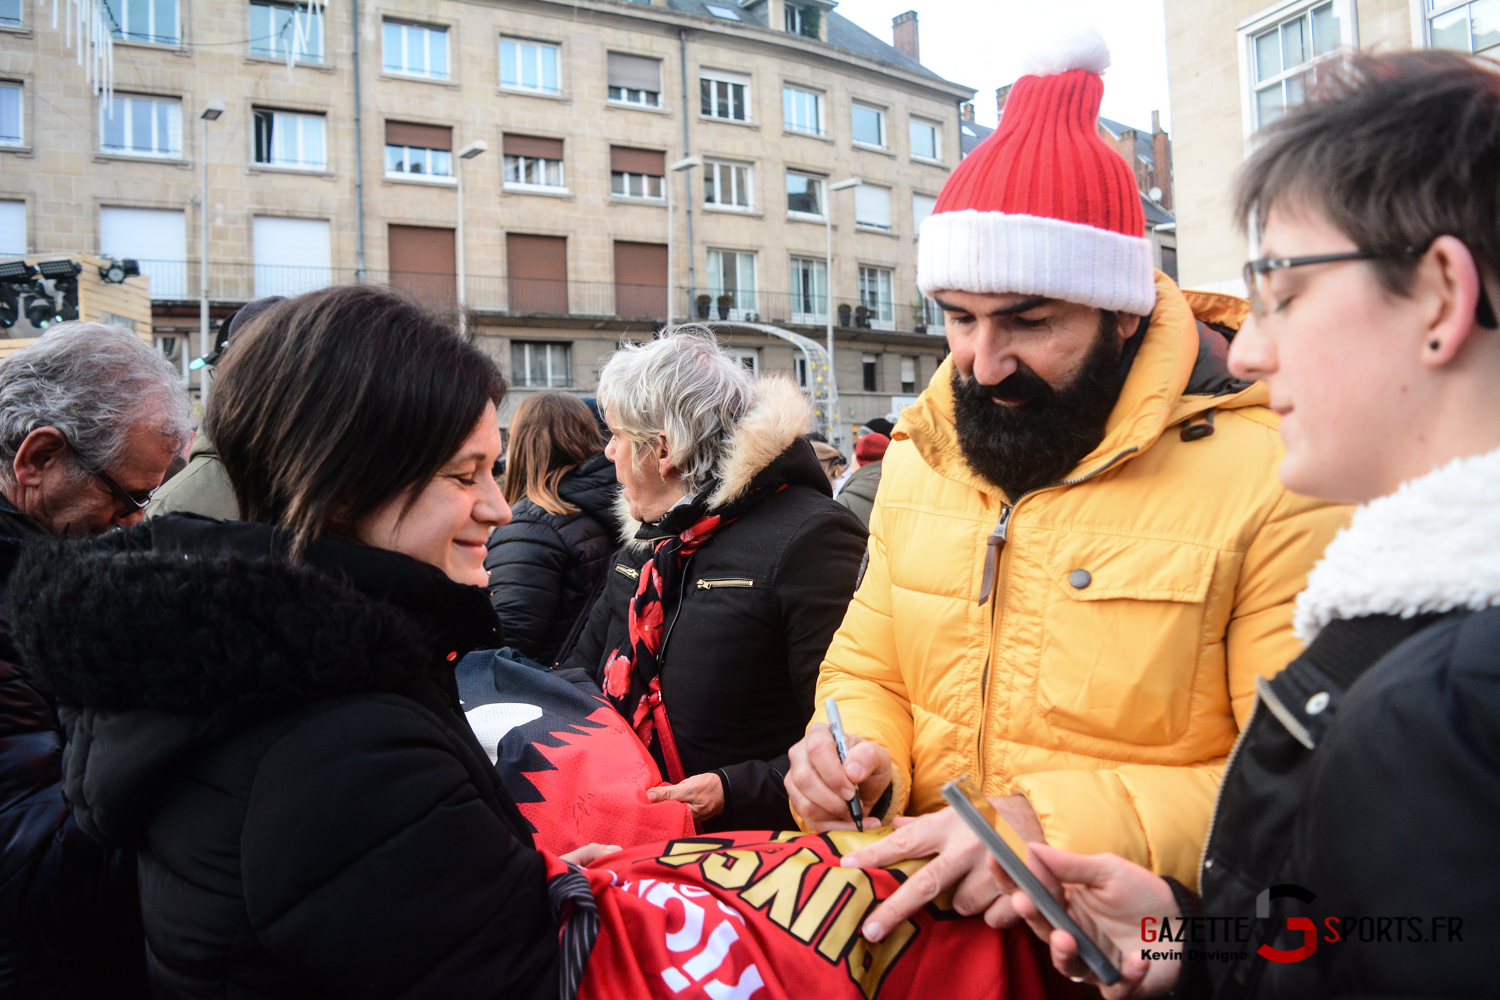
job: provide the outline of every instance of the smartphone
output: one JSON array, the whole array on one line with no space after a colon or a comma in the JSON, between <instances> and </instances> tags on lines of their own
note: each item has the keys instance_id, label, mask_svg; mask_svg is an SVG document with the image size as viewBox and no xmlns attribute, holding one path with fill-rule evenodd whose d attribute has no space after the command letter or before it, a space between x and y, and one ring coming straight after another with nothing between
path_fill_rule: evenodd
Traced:
<instances>
[{"instance_id":1,"label":"smartphone","mask_svg":"<svg viewBox=\"0 0 1500 1000\"><path fill-rule=\"evenodd\" d=\"M1097 944L1084 933L1062 905L1025 864L1026 845L1014 828L1000 816L971 779L965 776L944 784L941 794L977 836L1010 877L1032 901L1051 925L1072 935L1077 944L1079 955L1100 982L1110 986L1121 979L1120 971L1111 964Z\"/></svg>"}]
</instances>

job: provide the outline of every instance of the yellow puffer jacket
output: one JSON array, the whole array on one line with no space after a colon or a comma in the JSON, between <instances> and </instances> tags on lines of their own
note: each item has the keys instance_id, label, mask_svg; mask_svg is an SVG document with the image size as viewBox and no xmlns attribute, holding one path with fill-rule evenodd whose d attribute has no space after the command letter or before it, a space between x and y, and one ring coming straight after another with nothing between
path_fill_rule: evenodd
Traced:
<instances>
[{"instance_id":1,"label":"yellow puffer jacket","mask_svg":"<svg viewBox=\"0 0 1500 1000\"><path fill-rule=\"evenodd\" d=\"M1263 384L1219 396L1189 392L1201 342L1192 306L1171 281L1158 273L1158 303L1103 440L1064 483L1024 495L1009 513L993 599L980 604L988 541L1009 505L1002 491L971 473L961 455L953 422L948 361L897 425L872 516L868 568L822 665L816 702L837 698L845 728L889 749L896 773L890 815L941 809L940 785L964 773L978 778L987 794L1025 793L1038 814L1050 843L1078 853L1112 852L1193 886L1219 777L1252 701L1254 677L1276 674L1300 649L1290 630L1293 598L1347 512L1291 494L1278 483L1282 448ZM1244 310L1239 300L1193 293L1203 319L1237 327ZM1212 434L1184 441L1184 422L1203 424L1212 412Z\"/></svg>"}]
</instances>

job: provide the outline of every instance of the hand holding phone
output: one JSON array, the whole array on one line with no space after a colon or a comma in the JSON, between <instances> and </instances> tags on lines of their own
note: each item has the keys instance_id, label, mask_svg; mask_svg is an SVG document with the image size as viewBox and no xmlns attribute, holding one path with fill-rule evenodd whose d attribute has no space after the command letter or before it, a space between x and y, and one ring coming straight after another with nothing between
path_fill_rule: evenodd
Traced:
<instances>
[{"instance_id":1,"label":"hand holding phone","mask_svg":"<svg viewBox=\"0 0 1500 1000\"><path fill-rule=\"evenodd\" d=\"M1079 956L1102 984L1111 985L1121 980L1121 973L1068 913L1065 907L1025 864L1026 845L1012 827L999 816L971 779L965 776L944 785L942 795L991 853L1006 873L1021 889L1053 927L1067 931L1077 943Z\"/></svg>"}]
</instances>

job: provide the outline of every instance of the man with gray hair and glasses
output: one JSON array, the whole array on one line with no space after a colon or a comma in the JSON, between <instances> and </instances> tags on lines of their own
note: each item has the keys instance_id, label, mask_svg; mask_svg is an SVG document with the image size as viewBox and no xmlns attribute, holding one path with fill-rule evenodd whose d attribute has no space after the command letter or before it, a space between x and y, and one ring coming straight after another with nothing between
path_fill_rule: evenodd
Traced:
<instances>
[{"instance_id":1,"label":"man with gray hair and glasses","mask_svg":"<svg viewBox=\"0 0 1500 1000\"><path fill-rule=\"evenodd\" d=\"M0 845L0 996L34 998L148 996L133 851L109 849L89 839L76 827L60 791L62 733L53 707L26 672L11 638L5 591L13 567L27 540L52 535L79 537L138 522L174 456L186 446L190 434L188 401L175 370L151 345L120 327L73 321L0 362Z\"/></svg>"}]
</instances>

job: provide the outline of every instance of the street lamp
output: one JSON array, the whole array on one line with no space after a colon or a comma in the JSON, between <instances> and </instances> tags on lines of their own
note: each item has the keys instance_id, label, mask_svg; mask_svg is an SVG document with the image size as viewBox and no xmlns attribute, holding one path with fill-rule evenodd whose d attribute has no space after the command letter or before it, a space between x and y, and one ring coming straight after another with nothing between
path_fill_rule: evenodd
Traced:
<instances>
[{"instance_id":1,"label":"street lamp","mask_svg":"<svg viewBox=\"0 0 1500 1000\"><path fill-rule=\"evenodd\" d=\"M861 186L863 181L856 177L833 183L828 186L829 197L824 207L826 238L826 300L825 305L828 366L828 375L831 389L836 390L834 355L834 334L833 315L834 309L833 288L832 231L832 214L833 200L831 196L834 192ZM831 427L836 443L841 439L841 428Z\"/></svg>"},{"instance_id":2,"label":"street lamp","mask_svg":"<svg viewBox=\"0 0 1500 1000\"><path fill-rule=\"evenodd\" d=\"M668 215L667 305L664 332L668 333L672 330L673 314L673 293L671 283L674 278L674 256L675 234L674 202L672 195L672 174L681 171L703 166L703 158L696 156L690 156L670 164L665 180ZM692 254L692 246L688 251Z\"/></svg>"},{"instance_id":3,"label":"street lamp","mask_svg":"<svg viewBox=\"0 0 1500 1000\"><path fill-rule=\"evenodd\" d=\"M200 116L202 123L202 139L201 152L203 164L202 178L200 260L200 357L207 357L211 351L209 327L208 283L209 189L208 123L216 120L225 112L225 105L221 99L211 99ZM209 394L209 374L205 371L200 376L200 399L206 410Z\"/></svg>"},{"instance_id":4,"label":"street lamp","mask_svg":"<svg viewBox=\"0 0 1500 1000\"><path fill-rule=\"evenodd\" d=\"M474 158L489 149L485 140L476 140L461 149L458 153L459 163L456 171L457 197L457 219L455 236L456 248L458 319L458 330L461 337L467 338L466 282L463 169L463 162Z\"/></svg>"}]
</instances>

